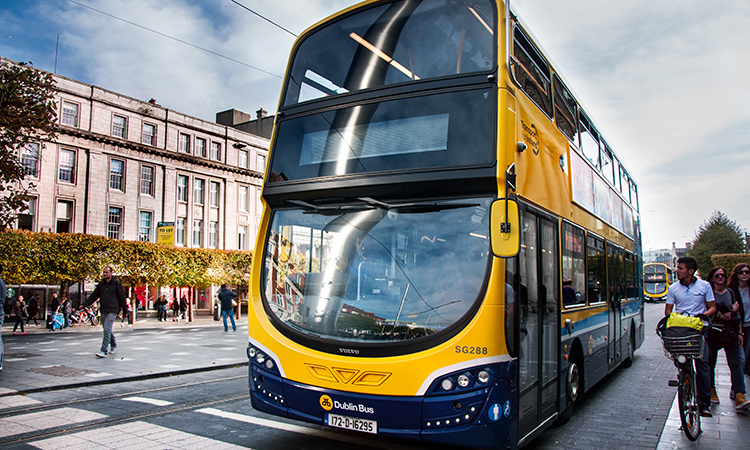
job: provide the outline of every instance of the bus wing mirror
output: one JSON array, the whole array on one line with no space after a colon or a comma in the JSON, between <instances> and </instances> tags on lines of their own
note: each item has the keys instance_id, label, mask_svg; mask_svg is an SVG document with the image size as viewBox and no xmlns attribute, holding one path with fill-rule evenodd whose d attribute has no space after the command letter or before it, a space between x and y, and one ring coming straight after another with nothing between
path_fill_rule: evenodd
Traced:
<instances>
[{"instance_id":1,"label":"bus wing mirror","mask_svg":"<svg viewBox=\"0 0 750 450\"><path fill-rule=\"evenodd\" d=\"M493 202L491 208L491 225L490 236L492 252L496 257L505 258L515 257L518 253L520 248L520 230L519 209L518 204L515 200L509 199L498 199Z\"/></svg>"}]
</instances>

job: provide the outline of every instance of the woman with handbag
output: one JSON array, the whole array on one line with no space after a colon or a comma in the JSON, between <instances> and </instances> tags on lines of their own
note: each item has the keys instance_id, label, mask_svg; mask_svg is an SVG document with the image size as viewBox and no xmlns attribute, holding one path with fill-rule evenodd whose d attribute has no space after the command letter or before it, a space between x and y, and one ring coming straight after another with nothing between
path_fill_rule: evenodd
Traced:
<instances>
[{"instance_id":1,"label":"woman with handbag","mask_svg":"<svg viewBox=\"0 0 750 450\"><path fill-rule=\"evenodd\" d=\"M709 347L709 355L708 362L710 370L711 398L711 403L720 403L715 387L715 368L719 350L723 348L726 356L727 363L730 369L732 386L736 410L742 410L750 407L750 401L747 397L744 376L742 372L742 338L739 328L739 316L738 312L740 307L733 291L727 288L726 277L726 272L723 267L714 267L709 271L708 280L714 290L717 312L712 319L713 326L708 335Z\"/></svg>"}]
</instances>

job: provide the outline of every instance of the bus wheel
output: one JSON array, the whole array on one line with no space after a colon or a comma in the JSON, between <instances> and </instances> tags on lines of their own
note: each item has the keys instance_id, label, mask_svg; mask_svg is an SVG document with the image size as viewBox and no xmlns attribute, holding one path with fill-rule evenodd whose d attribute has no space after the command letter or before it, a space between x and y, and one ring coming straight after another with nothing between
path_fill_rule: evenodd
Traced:
<instances>
[{"instance_id":1,"label":"bus wheel","mask_svg":"<svg viewBox=\"0 0 750 450\"><path fill-rule=\"evenodd\" d=\"M582 374L580 370L580 359L576 356L572 356L569 361L569 365L566 374L566 394L567 404L556 422L556 425L562 425L568 422L572 415L576 404L579 400L582 386Z\"/></svg>"},{"instance_id":2,"label":"bus wheel","mask_svg":"<svg viewBox=\"0 0 750 450\"><path fill-rule=\"evenodd\" d=\"M622 366L626 368L632 367L635 344L634 328L631 326L630 340L629 345L629 353L627 357L622 361Z\"/></svg>"}]
</instances>

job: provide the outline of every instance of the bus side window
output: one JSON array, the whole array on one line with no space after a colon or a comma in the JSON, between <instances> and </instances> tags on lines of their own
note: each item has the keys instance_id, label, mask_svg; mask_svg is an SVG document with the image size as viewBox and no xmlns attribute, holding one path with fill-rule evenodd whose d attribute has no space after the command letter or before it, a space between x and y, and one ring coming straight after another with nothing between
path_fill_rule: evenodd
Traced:
<instances>
[{"instance_id":1,"label":"bus side window","mask_svg":"<svg viewBox=\"0 0 750 450\"><path fill-rule=\"evenodd\" d=\"M512 65L514 78L523 90L549 117L553 117L550 84L550 66L538 50L530 41L519 27L514 29L513 54L514 65Z\"/></svg>"},{"instance_id":2,"label":"bus side window","mask_svg":"<svg viewBox=\"0 0 750 450\"><path fill-rule=\"evenodd\" d=\"M553 78L555 116L555 121L559 129L576 147L578 146L577 113L577 105L575 100L556 75Z\"/></svg>"},{"instance_id":3,"label":"bus side window","mask_svg":"<svg viewBox=\"0 0 750 450\"><path fill-rule=\"evenodd\" d=\"M566 308L585 305L586 301L585 295L586 289L585 255L584 246L585 241L583 229L576 227L569 223L563 222L562 274L563 279L562 286L563 306Z\"/></svg>"}]
</instances>

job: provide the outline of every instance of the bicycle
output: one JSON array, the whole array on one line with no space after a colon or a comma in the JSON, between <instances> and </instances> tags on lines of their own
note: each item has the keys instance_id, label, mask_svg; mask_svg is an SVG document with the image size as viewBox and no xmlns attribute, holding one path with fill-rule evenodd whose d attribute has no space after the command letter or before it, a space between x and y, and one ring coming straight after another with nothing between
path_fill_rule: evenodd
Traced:
<instances>
[{"instance_id":1,"label":"bicycle","mask_svg":"<svg viewBox=\"0 0 750 450\"><path fill-rule=\"evenodd\" d=\"M667 329L666 324L668 317L664 317L658 324L656 330L657 335L661 338L666 356L674 361L678 371L678 380L669 380L669 386L678 387L678 403L681 422L681 429L690 441L695 441L702 431L700 424L701 416L699 396L693 359L701 359L704 353L706 332L711 328L711 323L707 316L701 314L697 316L703 321L704 326L700 331L696 330L684 336L677 337L664 335Z\"/></svg>"}]
</instances>

